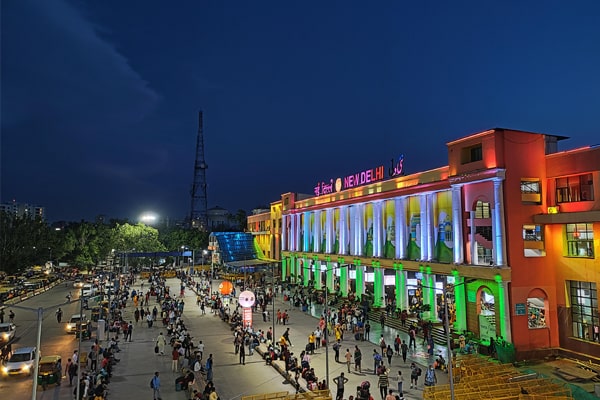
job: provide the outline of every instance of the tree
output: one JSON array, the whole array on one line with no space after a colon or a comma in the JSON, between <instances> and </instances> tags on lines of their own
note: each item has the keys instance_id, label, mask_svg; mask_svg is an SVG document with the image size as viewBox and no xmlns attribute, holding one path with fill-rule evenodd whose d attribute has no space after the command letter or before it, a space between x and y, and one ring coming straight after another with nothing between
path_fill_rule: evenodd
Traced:
<instances>
[{"instance_id":1,"label":"tree","mask_svg":"<svg viewBox=\"0 0 600 400\"><path fill-rule=\"evenodd\" d=\"M27 216L22 217L9 214L5 212L0 212L0 269L10 273L20 271L37 264L42 264L49 258L48 249L51 245L50 228L40 218L32 219Z\"/></svg>"}]
</instances>

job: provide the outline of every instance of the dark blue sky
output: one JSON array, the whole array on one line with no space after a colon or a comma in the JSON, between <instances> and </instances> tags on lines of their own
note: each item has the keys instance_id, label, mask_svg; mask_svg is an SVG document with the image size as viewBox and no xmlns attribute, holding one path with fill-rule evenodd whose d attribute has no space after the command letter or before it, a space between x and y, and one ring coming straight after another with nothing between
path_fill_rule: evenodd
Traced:
<instances>
[{"instance_id":1,"label":"dark blue sky","mask_svg":"<svg viewBox=\"0 0 600 400\"><path fill-rule=\"evenodd\" d=\"M562 149L600 142L597 117L600 109L600 2L442 1L431 2L215 1L65 1L2 0L1 4L1 199L46 206L49 221L91 219L98 214L132 219L148 208L176 220L189 214L199 109L204 111L204 137L208 187L208 206L247 210L277 200L282 192L312 193L315 182L388 163L391 158L405 153L405 171L410 173L448 164L445 142L482 130L498 126L569 136Z\"/></svg>"}]
</instances>

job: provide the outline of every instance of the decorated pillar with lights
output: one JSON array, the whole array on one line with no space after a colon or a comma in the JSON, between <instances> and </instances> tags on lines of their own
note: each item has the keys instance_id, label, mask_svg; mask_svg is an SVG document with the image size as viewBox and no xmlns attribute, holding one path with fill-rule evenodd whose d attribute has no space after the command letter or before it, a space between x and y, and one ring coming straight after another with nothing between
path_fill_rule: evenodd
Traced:
<instances>
[{"instance_id":1,"label":"decorated pillar with lights","mask_svg":"<svg viewBox=\"0 0 600 400\"><path fill-rule=\"evenodd\" d=\"M419 234L420 242L420 260L428 260L428 247L427 249L428 241L428 214L427 210L428 200L427 194L419 194L420 220L420 236Z\"/></svg>"},{"instance_id":2,"label":"decorated pillar with lights","mask_svg":"<svg viewBox=\"0 0 600 400\"><path fill-rule=\"evenodd\" d=\"M395 294L396 304L398 309L403 310L408 309L408 303L406 285L406 275L403 269L403 263L394 263L393 265L395 272L395 279L396 285Z\"/></svg>"},{"instance_id":3,"label":"decorated pillar with lights","mask_svg":"<svg viewBox=\"0 0 600 400\"><path fill-rule=\"evenodd\" d=\"M506 256L505 239L504 203L503 202L503 191L502 184L504 178L494 178L494 206L492 222L493 238L494 263L498 266L505 265Z\"/></svg>"},{"instance_id":4,"label":"decorated pillar with lights","mask_svg":"<svg viewBox=\"0 0 600 400\"><path fill-rule=\"evenodd\" d=\"M365 268L360 265L360 260L356 259L354 260L354 264L356 267L356 293L361 299L362 301L362 296L364 292L364 269Z\"/></svg>"},{"instance_id":5,"label":"decorated pillar with lights","mask_svg":"<svg viewBox=\"0 0 600 400\"><path fill-rule=\"evenodd\" d=\"M318 258L318 256L313 256L313 262L312 267L314 276L314 280L313 284L315 289L319 290L322 288L321 269L321 263Z\"/></svg>"},{"instance_id":6,"label":"decorated pillar with lights","mask_svg":"<svg viewBox=\"0 0 600 400\"><path fill-rule=\"evenodd\" d=\"M302 259L302 265L301 269L302 269L303 282L303 286L308 287L309 285L310 276L310 272L311 268L309 259L305 254Z\"/></svg>"},{"instance_id":7,"label":"decorated pillar with lights","mask_svg":"<svg viewBox=\"0 0 600 400\"><path fill-rule=\"evenodd\" d=\"M287 263L288 257L283 257L281 263L282 267L281 268L281 279L282 281L286 281L288 272L287 269Z\"/></svg>"},{"instance_id":8,"label":"decorated pillar with lights","mask_svg":"<svg viewBox=\"0 0 600 400\"><path fill-rule=\"evenodd\" d=\"M381 307L385 306L385 301L383 297L384 289L383 291L384 285L384 271L381 267L379 261L373 261L372 266L374 270L374 307Z\"/></svg>"},{"instance_id":9,"label":"decorated pillar with lights","mask_svg":"<svg viewBox=\"0 0 600 400\"><path fill-rule=\"evenodd\" d=\"M463 234L462 225L463 221L462 216L462 185L452 185L452 213L453 247L453 255L454 263L461 264L464 262L463 239Z\"/></svg>"},{"instance_id":10,"label":"decorated pillar with lights","mask_svg":"<svg viewBox=\"0 0 600 400\"><path fill-rule=\"evenodd\" d=\"M467 330L466 300L466 285L464 277L460 277L457 270L453 270L452 272L455 279L454 284L454 291L455 313L456 318L453 326L456 331L461 333Z\"/></svg>"},{"instance_id":11,"label":"decorated pillar with lights","mask_svg":"<svg viewBox=\"0 0 600 400\"><path fill-rule=\"evenodd\" d=\"M338 262L340 269L340 286L341 296L343 297L347 297L348 295L348 265L345 264L345 259L341 257L338 258Z\"/></svg>"},{"instance_id":12,"label":"decorated pillar with lights","mask_svg":"<svg viewBox=\"0 0 600 400\"><path fill-rule=\"evenodd\" d=\"M425 283L425 295L424 300L425 304L430 304L430 309L429 314L427 318L432 320L437 319L437 308L435 278L435 274L432 274L431 268L428 264L425 268L425 273L424 277Z\"/></svg>"},{"instance_id":13,"label":"decorated pillar with lights","mask_svg":"<svg viewBox=\"0 0 600 400\"><path fill-rule=\"evenodd\" d=\"M506 282L503 281L501 275L495 275L495 280L498 286L499 300L497 315L500 322L500 333L504 340L508 342L512 342L512 339L510 325L510 315L508 307L509 301L508 295L508 291L506 286Z\"/></svg>"},{"instance_id":14,"label":"decorated pillar with lights","mask_svg":"<svg viewBox=\"0 0 600 400\"><path fill-rule=\"evenodd\" d=\"M334 278L333 280L334 274L334 270L333 264L331 261L331 257L327 256L326 259L326 285L328 292L333 292L334 287L333 286Z\"/></svg>"},{"instance_id":15,"label":"decorated pillar with lights","mask_svg":"<svg viewBox=\"0 0 600 400\"><path fill-rule=\"evenodd\" d=\"M406 247L408 242L407 235L406 212L406 197L395 199L395 240L396 258L402 259L406 258Z\"/></svg>"}]
</instances>

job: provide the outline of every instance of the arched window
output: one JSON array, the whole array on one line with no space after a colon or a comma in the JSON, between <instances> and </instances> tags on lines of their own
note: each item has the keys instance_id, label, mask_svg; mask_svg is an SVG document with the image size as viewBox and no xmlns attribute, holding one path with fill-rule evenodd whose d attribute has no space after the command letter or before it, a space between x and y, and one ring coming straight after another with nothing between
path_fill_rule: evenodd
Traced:
<instances>
[{"instance_id":1,"label":"arched window","mask_svg":"<svg viewBox=\"0 0 600 400\"><path fill-rule=\"evenodd\" d=\"M529 329L536 329L543 328L547 327L548 322L547 319L547 296L542 290L538 289L533 289L530 293L527 299L527 305L528 325Z\"/></svg>"}]
</instances>

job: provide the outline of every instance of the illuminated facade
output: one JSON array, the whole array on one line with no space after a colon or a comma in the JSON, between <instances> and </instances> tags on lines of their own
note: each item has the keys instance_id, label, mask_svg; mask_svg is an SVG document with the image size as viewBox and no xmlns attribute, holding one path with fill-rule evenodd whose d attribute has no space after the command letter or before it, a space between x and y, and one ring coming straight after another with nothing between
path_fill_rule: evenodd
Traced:
<instances>
[{"instance_id":1,"label":"illuminated facade","mask_svg":"<svg viewBox=\"0 0 600 400\"><path fill-rule=\"evenodd\" d=\"M321 289L326 286L332 291L339 289L345 297L351 292L363 299L368 299L377 307L393 301L397 308L423 313L424 318L440 321L445 295L448 299L451 321L456 331L471 330L483 340L499 336L514 345L520 358L534 351L561 347L595 352L591 340L599 323L596 290L600 267L595 259L600 232L600 147L556 153L556 144L562 137L504 129L493 129L447 143L449 166L409 175L402 175L403 157L386 171L383 166L318 183L311 197L288 193L281 195L281 241L282 279Z\"/></svg>"}]
</instances>

